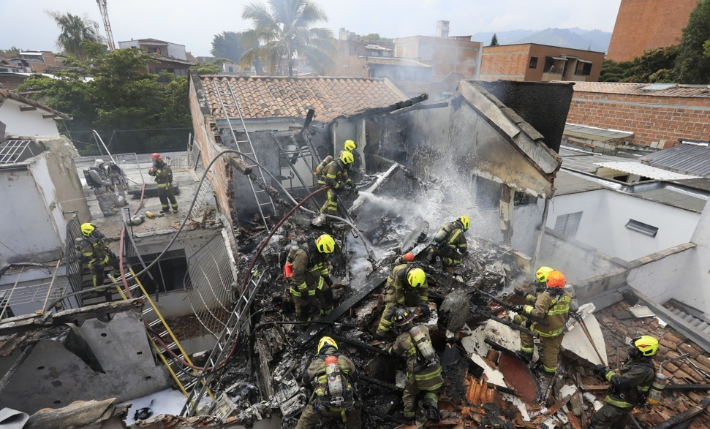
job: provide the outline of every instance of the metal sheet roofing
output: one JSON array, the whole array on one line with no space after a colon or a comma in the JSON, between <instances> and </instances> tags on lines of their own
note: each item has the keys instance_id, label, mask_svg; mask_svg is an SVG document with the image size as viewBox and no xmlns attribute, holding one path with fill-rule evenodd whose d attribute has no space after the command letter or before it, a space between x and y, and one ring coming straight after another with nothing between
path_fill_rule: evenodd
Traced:
<instances>
[{"instance_id":1,"label":"metal sheet roofing","mask_svg":"<svg viewBox=\"0 0 710 429\"><path fill-rule=\"evenodd\" d=\"M634 136L634 133L629 131L614 130L570 123L566 123L565 126L564 135L569 135L569 136L586 138L591 140L600 141L604 141L629 138Z\"/></svg>"},{"instance_id":2,"label":"metal sheet roofing","mask_svg":"<svg viewBox=\"0 0 710 429\"><path fill-rule=\"evenodd\" d=\"M660 180L667 181L699 178L699 176L685 175L633 161L632 162L622 161L615 161L611 162L604 162L594 163L598 166L615 170L630 174L634 174L656 180Z\"/></svg>"},{"instance_id":3,"label":"metal sheet roofing","mask_svg":"<svg viewBox=\"0 0 710 429\"><path fill-rule=\"evenodd\" d=\"M576 149L562 146L560 150L559 154L563 161L563 168L574 170L591 174L595 174L599 167L596 163L609 162L625 161L628 162L637 162L636 160L629 158L625 158L589 152L580 149Z\"/></svg>"},{"instance_id":4,"label":"metal sheet roofing","mask_svg":"<svg viewBox=\"0 0 710 429\"><path fill-rule=\"evenodd\" d=\"M710 147L706 144L682 144L671 148L659 151L649 155L644 156L641 161L649 165L663 168L682 173L706 177L710 177Z\"/></svg>"}]
</instances>

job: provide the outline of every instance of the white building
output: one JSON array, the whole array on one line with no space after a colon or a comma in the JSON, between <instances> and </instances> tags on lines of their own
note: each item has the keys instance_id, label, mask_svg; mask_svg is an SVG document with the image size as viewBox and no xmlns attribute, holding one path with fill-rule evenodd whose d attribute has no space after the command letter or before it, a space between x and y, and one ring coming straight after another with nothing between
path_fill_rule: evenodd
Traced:
<instances>
[{"instance_id":1,"label":"white building","mask_svg":"<svg viewBox=\"0 0 710 429\"><path fill-rule=\"evenodd\" d=\"M0 122L4 123L6 127L5 132L8 135L23 136L41 136L58 135L59 131L57 125L56 120L71 120L71 117L48 107L38 102L19 95L9 90L0 89Z\"/></svg>"}]
</instances>

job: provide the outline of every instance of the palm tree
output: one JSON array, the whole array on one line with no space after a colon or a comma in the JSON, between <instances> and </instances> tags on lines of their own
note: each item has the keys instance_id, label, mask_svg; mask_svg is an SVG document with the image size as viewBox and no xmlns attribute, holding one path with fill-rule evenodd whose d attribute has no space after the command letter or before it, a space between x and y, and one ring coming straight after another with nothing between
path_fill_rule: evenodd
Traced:
<instances>
[{"instance_id":1,"label":"palm tree","mask_svg":"<svg viewBox=\"0 0 710 429\"><path fill-rule=\"evenodd\" d=\"M54 19L61 31L57 39L57 47L61 49L66 53L81 61L86 60L87 55L82 45L82 42L100 43L100 38L96 30L98 27L95 22L85 17L84 18L67 12L63 14L55 11L47 11L46 13Z\"/></svg>"},{"instance_id":2,"label":"palm tree","mask_svg":"<svg viewBox=\"0 0 710 429\"><path fill-rule=\"evenodd\" d=\"M332 30L324 28L309 28L319 21L327 21L327 17L319 5L310 0L268 0L268 5L261 3L252 3L244 7L242 18L252 20L253 28L247 32L245 39L245 45L258 45L247 50L240 58L240 65L250 67L256 59L260 59L269 65L270 72L274 73L283 62L287 63L289 76L293 75L294 54L301 58L305 58L315 68L322 70L333 63L332 58L335 52Z\"/></svg>"}]
</instances>

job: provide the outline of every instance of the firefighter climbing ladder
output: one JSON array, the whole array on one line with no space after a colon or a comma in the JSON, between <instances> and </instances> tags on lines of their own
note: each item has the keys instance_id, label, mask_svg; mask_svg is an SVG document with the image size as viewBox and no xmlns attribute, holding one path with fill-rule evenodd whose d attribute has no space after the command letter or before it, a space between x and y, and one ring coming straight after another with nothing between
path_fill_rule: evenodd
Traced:
<instances>
[{"instance_id":1,"label":"firefighter climbing ladder","mask_svg":"<svg viewBox=\"0 0 710 429\"><path fill-rule=\"evenodd\" d=\"M248 320L248 314L251 304L259 289L264 275L255 270L250 277L249 281L235 305L228 319L222 332L210 354L200 376L204 383L194 385L181 412L181 416L188 417L194 415L204 394L209 391L207 387L213 376L236 349L239 334Z\"/></svg>"},{"instance_id":2,"label":"firefighter climbing ladder","mask_svg":"<svg viewBox=\"0 0 710 429\"><path fill-rule=\"evenodd\" d=\"M226 84L238 114L246 140L238 140L235 133L225 107L221 92L213 79L212 83L214 90L225 118L227 122L238 151L251 158L255 161L259 162L255 151L243 117L243 113L237 98L228 80L226 80ZM271 196L265 191L256 187L253 181L249 180L250 186L255 197L258 209L267 231L270 230L264 211L270 209L274 216L276 215L276 210ZM257 176L257 180L261 180L266 185L265 178L261 169L257 166L255 170L258 171ZM248 164L252 164L252 160L246 158L240 154L240 158Z\"/></svg>"},{"instance_id":3,"label":"firefighter climbing ladder","mask_svg":"<svg viewBox=\"0 0 710 429\"><path fill-rule=\"evenodd\" d=\"M151 335L148 335L149 341L155 350L157 355L166 367L178 387L186 397L188 393L195 385L199 384L198 371L189 368L180 362L181 360L190 365L193 365L188 355L183 348L149 295L131 268L130 272L131 274L130 280L135 281L135 284L129 286L128 290L132 292L139 289L149 306L142 311L143 320L147 330L151 331L165 343L168 349L172 350L179 357L167 359L165 355L166 349L158 344ZM114 281L114 283L119 293L124 300L129 299L123 289ZM146 319L155 313L156 319L151 322L147 322ZM208 394L213 397L212 392L207 389Z\"/></svg>"}]
</instances>

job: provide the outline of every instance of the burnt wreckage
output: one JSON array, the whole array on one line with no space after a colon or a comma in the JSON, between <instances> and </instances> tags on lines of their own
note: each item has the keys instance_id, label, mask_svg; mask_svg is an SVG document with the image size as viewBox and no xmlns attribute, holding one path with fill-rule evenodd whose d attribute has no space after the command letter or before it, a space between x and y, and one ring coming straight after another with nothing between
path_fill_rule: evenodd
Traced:
<instances>
[{"instance_id":1,"label":"burnt wreckage","mask_svg":"<svg viewBox=\"0 0 710 429\"><path fill-rule=\"evenodd\" d=\"M514 236L511 218L516 193L548 199L552 196L552 182L560 160L541 134L491 93L480 85L462 81L459 93L444 103L418 104L426 96L391 108L361 113L367 119L369 138L363 152L366 168L355 177L359 192L340 197L340 216L314 226L315 209L324 200L321 192L318 205L311 202L312 194L301 200L299 209L291 208L270 231L260 225L260 211L248 210L239 213L239 284L235 293L235 308L213 352L202 359L204 387L191 393L182 415L208 413L250 426L267 417L280 417L284 428L294 427L311 394L310 386L301 386L299 380L306 367L314 359L317 341L324 335L332 336L358 367L357 397L363 412L363 427L374 428L408 424L401 414L403 376L398 359L386 355L389 344L373 337L383 310L382 289L397 257L412 251L416 263L428 273L430 315L417 321L428 326L447 381L440 394L441 421L435 427L536 427L561 408L552 395L554 378L538 378L516 354L508 339L515 330L531 332L506 320L506 308L516 300L504 293L529 275L536 254L539 229ZM306 322L297 321L282 269L289 247L315 238L328 232L338 245L329 262L337 308L332 313ZM432 231L463 214L471 215L472 227L468 234L469 252L453 272L444 270L439 262L430 262L423 250L430 244ZM327 134L325 126L307 123L301 132L264 133L286 158L278 141L291 141L325 157L326 152L312 140ZM568 85L552 85L568 102L572 92ZM201 401L209 388L216 402L206 406ZM512 246L523 241L533 258ZM548 125L549 139L555 140L556 129ZM305 195L292 192L296 199Z\"/></svg>"}]
</instances>

